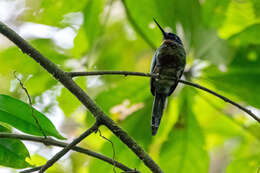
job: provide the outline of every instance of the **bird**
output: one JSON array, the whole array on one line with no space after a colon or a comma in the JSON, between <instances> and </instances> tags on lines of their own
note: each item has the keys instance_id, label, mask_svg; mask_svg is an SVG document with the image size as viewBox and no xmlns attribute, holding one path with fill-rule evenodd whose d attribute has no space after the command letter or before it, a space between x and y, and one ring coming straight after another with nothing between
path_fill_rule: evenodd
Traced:
<instances>
[{"instance_id":1,"label":"bird","mask_svg":"<svg viewBox=\"0 0 260 173\"><path fill-rule=\"evenodd\" d=\"M154 21L161 31L163 35L163 40L161 46L156 50L152 59L151 68L150 74L154 74L159 75L159 78L155 78L151 77L150 82L150 88L151 92L154 97L153 107L152 111L151 124L152 133L153 137L157 133L163 113L165 107L167 102L168 96L170 96L173 92L177 86L179 80L183 74L186 63L186 55L184 47L182 42L180 38L176 34L169 32L165 32L156 20L153 18Z\"/></svg>"}]
</instances>

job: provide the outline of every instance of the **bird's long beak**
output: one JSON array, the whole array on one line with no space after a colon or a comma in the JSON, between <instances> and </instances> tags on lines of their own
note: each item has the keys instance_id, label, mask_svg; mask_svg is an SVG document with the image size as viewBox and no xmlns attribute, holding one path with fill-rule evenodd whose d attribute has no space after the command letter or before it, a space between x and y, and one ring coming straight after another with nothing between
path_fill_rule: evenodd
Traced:
<instances>
[{"instance_id":1,"label":"bird's long beak","mask_svg":"<svg viewBox=\"0 0 260 173\"><path fill-rule=\"evenodd\" d=\"M162 32L164 37L165 39L166 37L166 33L165 32L156 20L153 18L154 21Z\"/></svg>"}]
</instances>

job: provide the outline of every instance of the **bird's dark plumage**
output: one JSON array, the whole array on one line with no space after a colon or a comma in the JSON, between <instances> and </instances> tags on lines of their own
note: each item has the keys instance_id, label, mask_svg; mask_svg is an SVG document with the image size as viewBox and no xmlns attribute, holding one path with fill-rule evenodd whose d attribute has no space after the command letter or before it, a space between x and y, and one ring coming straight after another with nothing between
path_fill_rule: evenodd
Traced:
<instances>
[{"instance_id":1,"label":"bird's dark plumage","mask_svg":"<svg viewBox=\"0 0 260 173\"><path fill-rule=\"evenodd\" d=\"M186 61L186 56L184 48L182 43L179 37L172 33L168 33L163 30L156 20L154 20L162 32L163 34L163 41L160 47L156 51L153 57L151 67L151 73L159 74L161 76L167 76L168 79L159 79L151 78L150 85L151 92L154 97L154 101L153 105L151 125L152 127L152 135L155 135L158 129L168 96L170 96L175 89L178 83L178 81L181 77L183 73L185 67ZM174 78L170 80L169 78Z\"/></svg>"}]
</instances>

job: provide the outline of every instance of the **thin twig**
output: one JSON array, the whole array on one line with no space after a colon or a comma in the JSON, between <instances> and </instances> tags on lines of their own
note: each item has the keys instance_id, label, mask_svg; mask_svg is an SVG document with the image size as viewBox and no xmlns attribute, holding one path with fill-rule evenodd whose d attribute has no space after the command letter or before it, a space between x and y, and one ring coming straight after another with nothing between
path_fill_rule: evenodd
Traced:
<instances>
[{"instance_id":1,"label":"thin twig","mask_svg":"<svg viewBox=\"0 0 260 173\"><path fill-rule=\"evenodd\" d=\"M99 125L100 125L99 121L96 121L92 127L91 127L78 137L71 142L70 144L65 147L59 152L55 154L56 155L51 158L51 159L47 161L45 165L43 165L39 172L40 173L42 173L50 167L57 161L62 157L70 150L80 142L92 133L98 130Z\"/></svg>"},{"instance_id":2,"label":"thin twig","mask_svg":"<svg viewBox=\"0 0 260 173\"><path fill-rule=\"evenodd\" d=\"M69 145L68 143L63 142L50 138L45 139L44 137L38 137L29 135L17 134L8 133L0 132L0 138L18 139L26 141L31 141L45 144L59 147L63 147L63 148ZM112 165L116 164L115 165L115 166L125 171L132 171L136 169L133 169L129 168L123 164L108 157L93 151L80 147L75 146L71 149L74 151L91 156L98 159L102 160Z\"/></svg>"},{"instance_id":3,"label":"thin twig","mask_svg":"<svg viewBox=\"0 0 260 173\"><path fill-rule=\"evenodd\" d=\"M32 101L30 95L28 91L24 86L22 82L16 75L16 71L14 71L14 74L13 72L15 78L19 81L21 87L25 92L28 98L30 107L31 109L32 114L31 112L31 114L34 119L36 123L36 124L44 137L45 138L47 138L46 134L40 124L37 118L34 114L34 110L32 104L33 106Z\"/></svg>"},{"instance_id":4,"label":"thin twig","mask_svg":"<svg viewBox=\"0 0 260 173\"><path fill-rule=\"evenodd\" d=\"M134 72L126 71L92 71L90 72L67 72L68 75L72 77L85 76L103 75L115 75L132 76L136 76L153 77L159 77L159 76L155 74L151 75L150 73Z\"/></svg>"},{"instance_id":5,"label":"thin twig","mask_svg":"<svg viewBox=\"0 0 260 173\"><path fill-rule=\"evenodd\" d=\"M119 71L94 71L92 72L68 72L68 74L72 77L80 76L99 75L120 75L129 76L127 75L136 76L150 77L157 78L166 78L171 79L171 78L163 76L160 76L156 74L152 74L139 72ZM181 80L180 78L179 82L202 90L207 92L229 103L243 111L249 115L253 118L260 123L260 119L253 113L248 109L237 103L231 100L226 97L219 94L207 88L195 83L189 81Z\"/></svg>"},{"instance_id":6,"label":"thin twig","mask_svg":"<svg viewBox=\"0 0 260 173\"><path fill-rule=\"evenodd\" d=\"M98 130L100 137L101 137L111 143L113 152L113 159L115 162L115 157L116 153L115 155L115 150L113 142L104 136L102 134L100 130L98 128ZM114 173L116 173L115 167L115 163L114 161L114 165L113 169Z\"/></svg>"},{"instance_id":7,"label":"thin twig","mask_svg":"<svg viewBox=\"0 0 260 173\"><path fill-rule=\"evenodd\" d=\"M226 97L219 94L209 89L198 84L193 83L188 81L180 80L178 81L180 82L187 85L192 86L199 89L203 90L221 99L228 103L229 103L236 107L245 112L253 118L260 123L260 119L253 113L248 109L237 103L231 100Z\"/></svg>"},{"instance_id":8,"label":"thin twig","mask_svg":"<svg viewBox=\"0 0 260 173\"><path fill-rule=\"evenodd\" d=\"M213 101L209 99L202 95L198 92L195 93L200 96L203 100L217 111L220 113L225 115L225 117L237 126L243 130L244 130L244 132L256 139L258 141L260 141L259 137L250 131L248 127L240 123L233 118L230 114L223 110L218 106L212 102Z\"/></svg>"},{"instance_id":9,"label":"thin twig","mask_svg":"<svg viewBox=\"0 0 260 173\"><path fill-rule=\"evenodd\" d=\"M131 15L129 10L126 4L125 0L121 0L123 5L125 9L126 15L129 21L133 26L136 31L144 40L153 50L156 50L156 47L145 34L142 30L137 24Z\"/></svg>"}]
</instances>

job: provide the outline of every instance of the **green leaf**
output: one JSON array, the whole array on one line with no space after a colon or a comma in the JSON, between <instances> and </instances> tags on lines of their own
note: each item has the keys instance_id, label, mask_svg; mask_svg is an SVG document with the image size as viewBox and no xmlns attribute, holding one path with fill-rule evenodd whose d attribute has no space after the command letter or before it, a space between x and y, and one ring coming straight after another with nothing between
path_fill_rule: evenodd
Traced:
<instances>
[{"instance_id":1,"label":"green leaf","mask_svg":"<svg viewBox=\"0 0 260 173\"><path fill-rule=\"evenodd\" d=\"M219 28L219 34L221 38L228 38L233 35L240 32L247 27L251 25L259 22L259 18L258 20L255 15L254 8L252 1L245 1L242 3L238 1L230 1L228 8L226 12L226 18L225 18L221 28Z\"/></svg>"},{"instance_id":2,"label":"green leaf","mask_svg":"<svg viewBox=\"0 0 260 173\"><path fill-rule=\"evenodd\" d=\"M183 95L179 96L180 101L179 119L170 132L167 141L163 143L160 154L160 158L159 162L163 170L171 170L175 172L181 173L194 172L207 173L209 166L209 158L206 150L205 149L204 137L199 125L192 110L191 106L193 102L191 98L192 94L189 90L189 88L184 88L181 93Z\"/></svg>"},{"instance_id":3,"label":"green leaf","mask_svg":"<svg viewBox=\"0 0 260 173\"><path fill-rule=\"evenodd\" d=\"M60 96L57 97L57 99L59 106L63 111L66 117L68 117L81 105L82 105L80 101L69 91L68 92L67 88L62 88ZM80 87L84 89L86 88L86 78L82 77L80 78L78 78L75 80Z\"/></svg>"},{"instance_id":4,"label":"green leaf","mask_svg":"<svg viewBox=\"0 0 260 173\"><path fill-rule=\"evenodd\" d=\"M42 132L41 132L36 123L34 118L33 118L30 105L27 104L21 101L6 95L0 95L0 121L1 121L10 125L26 133L39 136L43 136ZM38 120L41 127L47 136L53 136L60 139L65 139L58 132L55 127L52 123L46 116L39 112L35 109L33 109L34 115L37 119Z\"/></svg>"},{"instance_id":5,"label":"green leaf","mask_svg":"<svg viewBox=\"0 0 260 173\"><path fill-rule=\"evenodd\" d=\"M103 29L102 26L100 19L100 15L103 10L104 6L104 1L102 0L98 0L92 1L94 0L89 0L83 9L84 21L83 27L86 33L88 39L89 45L91 48L94 44L94 42L98 37Z\"/></svg>"},{"instance_id":6,"label":"green leaf","mask_svg":"<svg viewBox=\"0 0 260 173\"><path fill-rule=\"evenodd\" d=\"M222 25L225 20L226 16L226 11L228 8L230 1L231 0L208 0L202 5L203 11L203 20L205 24L209 26L214 28L218 28Z\"/></svg>"},{"instance_id":7,"label":"green leaf","mask_svg":"<svg viewBox=\"0 0 260 173\"><path fill-rule=\"evenodd\" d=\"M29 154L29 153L25 146L20 140L14 139L4 139L0 138L0 165L13 168L17 168L17 169L21 168L25 168L30 166L30 164L26 162L26 158L31 156ZM0 132L10 132L10 130L0 125Z\"/></svg>"},{"instance_id":8,"label":"green leaf","mask_svg":"<svg viewBox=\"0 0 260 173\"><path fill-rule=\"evenodd\" d=\"M260 40L258 39L260 36L259 29L260 31L260 24L255 24L246 28L240 32L234 35L229 39L233 44L238 45L243 45L256 44L260 44Z\"/></svg>"},{"instance_id":9,"label":"green leaf","mask_svg":"<svg viewBox=\"0 0 260 173\"><path fill-rule=\"evenodd\" d=\"M242 100L255 107L260 108L260 96L255 94L260 92L260 88L256 85L260 83L260 72L259 68L260 62L260 53L259 46L250 46L246 47L239 47L232 62L231 62L229 66L226 66L226 70L220 70L219 68L212 66L206 69L205 69L203 78L206 78L206 80L215 86L218 90L218 92L230 95L233 95Z\"/></svg>"},{"instance_id":10,"label":"green leaf","mask_svg":"<svg viewBox=\"0 0 260 173\"><path fill-rule=\"evenodd\" d=\"M108 113L111 111L111 108L117 105L121 105L125 100L129 100L130 104L134 104L136 103L143 102L147 97L151 96L149 86L148 78L140 80L136 79L139 77L133 77L125 79L123 78L125 77L120 77L121 81L116 84L112 85L111 87L104 91L99 94L95 99L98 104L101 105L103 110ZM126 91L124 92L121 91Z\"/></svg>"},{"instance_id":11,"label":"green leaf","mask_svg":"<svg viewBox=\"0 0 260 173\"><path fill-rule=\"evenodd\" d=\"M237 159L233 160L228 166L226 172L227 173L243 172L247 173L245 172L258 172L259 167L260 163L260 159L259 154L256 154L245 158Z\"/></svg>"}]
</instances>

